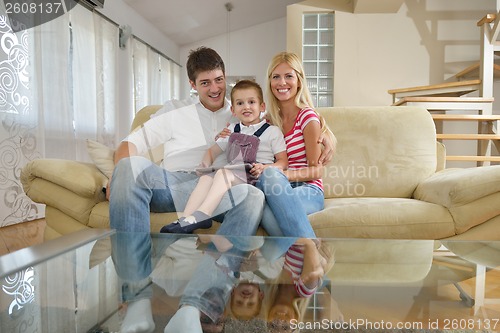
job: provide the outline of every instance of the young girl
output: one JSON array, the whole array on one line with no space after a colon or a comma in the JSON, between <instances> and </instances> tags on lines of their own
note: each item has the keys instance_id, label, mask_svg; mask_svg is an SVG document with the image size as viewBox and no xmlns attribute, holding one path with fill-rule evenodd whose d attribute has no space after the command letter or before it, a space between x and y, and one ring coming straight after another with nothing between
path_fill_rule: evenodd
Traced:
<instances>
[{"instance_id":1,"label":"young girl","mask_svg":"<svg viewBox=\"0 0 500 333\"><path fill-rule=\"evenodd\" d=\"M278 54L272 59L268 68L268 100L267 117L270 123L280 128L285 137L289 164L288 169L283 171L272 168L265 169L256 185L265 193L267 205L264 210L262 225L271 236L302 237L315 238L316 236L309 222L307 215L320 210L324 208L324 197L322 180L323 166L318 161L322 150L318 140L322 132L328 133L331 137L332 143L336 141L332 133L325 127L323 119L314 109L312 99L306 81L302 64L298 56L292 53L283 52ZM265 244L265 251L269 259L279 257L292 245L285 240Z\"/></svg>"}]
</instances>

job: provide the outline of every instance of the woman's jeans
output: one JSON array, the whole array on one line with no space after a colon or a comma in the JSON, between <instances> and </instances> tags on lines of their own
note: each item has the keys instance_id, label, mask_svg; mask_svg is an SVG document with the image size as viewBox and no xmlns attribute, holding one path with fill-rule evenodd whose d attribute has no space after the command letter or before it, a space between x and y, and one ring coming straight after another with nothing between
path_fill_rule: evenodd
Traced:
<instances>
[{"instance_id":1,"label":"woman's jeans","mask_svg":"<svg viewBox=\"0 0 500 333\"><path fill-rule=\"evenodd\" d=\"M317 238L308 219L307 215L324 209L324 193L319 187L303 182L290 182L286 177L279 169L270 167L265 169L260 176L256 186L264 192L266 200L262 221L262 226L270 236L282 237L285 236L285 239L273 238L267 239L261 250L262 254L269 260L273 261L285 253L291 245L295 242L296 238Z\"/></svg>"},{"instance_id":2,"label":"woman's jeans","mask_svg":"<svg viewBox=\"0 0 500 333\"><path fill-rule=\"evenodd\" d=\"M110 205L110 226L117 231L112 240L112 255L118 275L123 281L123 288L122 299L127 301L150 297L150 291L147 287L152 269L151 255L152 247L150 232L150 212L160 213L167 212L183 212L186 203L199 178L194 174L179 172L170 172L142 157L134 156L119 161L114 170L111 182ZM226 193L213 215L225 213L223 222L216 234L220 235L243 236L250 236L255 234L261 220L264 202L264 197L261 191L245 183L234 187ZM162 241L162 249L169 245L168 241Z\"/></svg>"}]
</instances>

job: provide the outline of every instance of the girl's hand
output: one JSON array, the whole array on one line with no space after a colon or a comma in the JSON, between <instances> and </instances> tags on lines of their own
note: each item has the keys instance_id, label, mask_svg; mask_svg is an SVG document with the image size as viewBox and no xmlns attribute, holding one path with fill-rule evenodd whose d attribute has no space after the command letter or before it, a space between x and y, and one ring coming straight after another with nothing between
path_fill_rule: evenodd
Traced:
<instances>
[{"instance_id":1,"label":"girl's hand","mask_svg":"<svg viewBox=\"0 0 500 333\"><path fill-rule=\"evenodd\" d=\"M206 174L206 173L198 171L198 169L205 168L207 168L211 166L212 165L205 161L202 161L199 165L195 170L197 176L200 177Z\"/></svg>"},{"instance_id":2,"label":"girl's hand","mask_svg":"<svg viewBox=\"0 0 500 333\"><path fill-rule=\"evenodd\" d=\"M216 141L220 138L225 138L229 136L230 136L231 132L228 128L227 126L229 126L229 123L227 123L226 126L220 133L216 135L215 140Z\"/></svg>"},{"instance_id":3,"label":"girl's hand","mask_svg":"<svg viewBox=\"0 0 500 333\"><path fill-rule=\"evenodd\" d=\"M201 168L206 168L211 166L211 164L209 162L202 160L198 167Z\"/></svg>"}]
</instances>

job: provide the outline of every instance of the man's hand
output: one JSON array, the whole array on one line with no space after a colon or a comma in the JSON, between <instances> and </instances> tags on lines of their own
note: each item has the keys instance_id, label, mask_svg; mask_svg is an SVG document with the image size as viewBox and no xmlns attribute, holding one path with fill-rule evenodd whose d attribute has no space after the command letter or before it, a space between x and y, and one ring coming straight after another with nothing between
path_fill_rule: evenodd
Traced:
<instances>
[{"instance_id":1,"label":"man's hand","mask_svg":"<svg viewBox=\"0 0 500 333\"><path fill-rule=\"evenodd\" d=\"M106 190L105 194L106 196L106 200L108 200L109 202L110 192L110 187L111 181L111 177L110 177L106 185Z\"/></svg>"},{"instance_id":2,"label":"man's hand","mask_svg":"<svg viewBox=\"0 0 500 333\"><path fill-rule=\"evenodd\" d=\"M323 132L320 136L317 142L323 145L323 148L318 162L322 165L327 165L332 159L334 155L336 147L336 140L334 141L332 137L329 135Z\"/></svg>"}]
</instances>

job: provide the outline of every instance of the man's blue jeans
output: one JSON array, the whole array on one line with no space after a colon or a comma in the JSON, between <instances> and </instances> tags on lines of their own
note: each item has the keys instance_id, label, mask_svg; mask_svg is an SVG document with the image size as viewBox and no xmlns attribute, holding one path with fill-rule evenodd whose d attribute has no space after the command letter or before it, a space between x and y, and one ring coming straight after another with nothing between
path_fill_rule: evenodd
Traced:
<instances>
[{"instance_id":1,"label":"man's blue jeans","mask_svg":"<svg viewBox=\"0 0 500 333\"><path fill-rule=\"evenodd\" d=\"M111 183L110 204L110 226L118 232L112 239L112 250L113 258L118 275L124 280L123 300L128 301L150 296L146 287L149 282L149 276L152 271L151 255L152 251L152 243L150 235L150 212L157 213L183 211L190 194L196 185L198 179L197 175L180 172L170 172L156 165L143 157L134 156L120 160L114 170ZM220 235L241 236L255 235L261 219L264 203L264 197L261 191L250 185L244 184L233 187L224 197L213 215L225 213L224 222L216 233ZM169 246L168 242L162 241L162 248ZM157 253L162 253L158 248Z\"/></svg>"},{"instance_id":2,"label":"man's blue jeans","mask_svg":"<svg viewBox=\"0 0 500 333\"><path fill-rule=\"evenodd\" d=\"M266 205L264 209L262 221L262 226L270 236L282 237L283 236L288 237L283 239L275 238L267 239L261 250L262 254L269 260L272 261L284 254L297 238L317 238L308 219L307 215L324 209L324 192L317 186L302 182L290 182L282 172L276 168L266 168L260 176L257 182L256 186L264 192L266 200Z\"/></svg>"}]
</instances>

